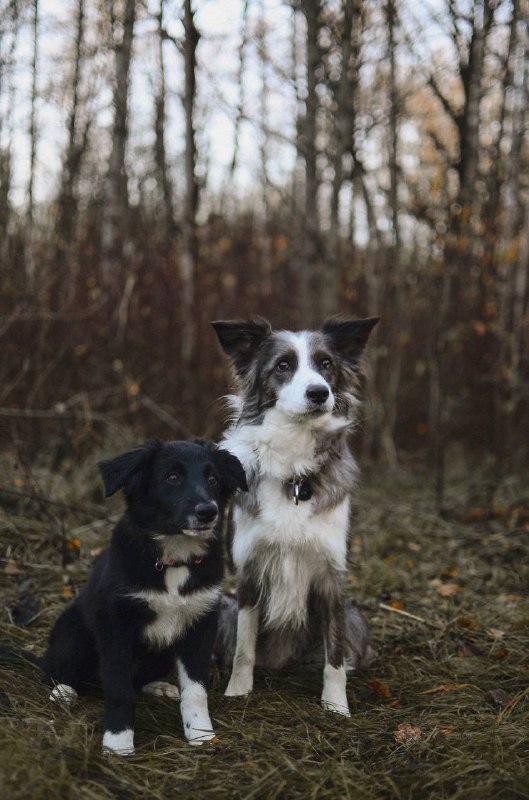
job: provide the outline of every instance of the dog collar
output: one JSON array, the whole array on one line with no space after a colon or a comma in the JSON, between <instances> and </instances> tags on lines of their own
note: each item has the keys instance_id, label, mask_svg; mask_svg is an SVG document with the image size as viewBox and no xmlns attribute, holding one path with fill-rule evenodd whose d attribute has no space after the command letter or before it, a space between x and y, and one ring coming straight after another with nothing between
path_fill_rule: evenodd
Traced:
<instances>
[{"instance_id":1,"label":"dog collar","mask_svg":"<svg viewBox=\"0 0 529 800\"><path fill-rule=\"evenodd\" d=\"M169 559L165 562L159 559L157 559L155 563L155 569L160 572L168 567L172 567L189 566L189 562L177 561L173 559ZM199 565L203 563L205 556L203 555L193 557L191 564Z\"/></svg>"},{"instance_id":2,"label":"dog collar","mask_svg":"<svg viewBox=\"0 0 529 800\"><path fill-rule=\"evenodd\" d=\"M309 478L301 476L302 477L295 477L287 481L285 484L292 487L292 497L295 504L298 505L300 501L307 501L311 499L312 495L312 486Z\"/></svg>"}]
</instances>

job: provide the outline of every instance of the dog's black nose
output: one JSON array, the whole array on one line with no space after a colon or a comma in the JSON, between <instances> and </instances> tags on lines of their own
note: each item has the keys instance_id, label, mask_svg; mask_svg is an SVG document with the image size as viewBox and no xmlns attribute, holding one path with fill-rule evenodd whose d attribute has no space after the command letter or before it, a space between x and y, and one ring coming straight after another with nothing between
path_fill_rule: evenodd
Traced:
<instances>
[{"instance_id":1,"label":"dog's black nose","mask_svg":"<svg viewBox=\"0 0 529 800\"><path fill-rule=\"evenodd\" d=\"M200 523L207 523L211 522L216 518L218 511L218 505L214 502L205 502L195 505L195 514Z\"/></svg>"},{"instance_id":2,"label":"dog's black nose","mask_svg":"<svg viewBox=\"0 0 529 800\"><path fill-rule=\"evenodd\" d=\"M326 386L320 385L309 385L306 391L306 396L310 401L318 404L322 404L326 401L329 396L329 390Z\"/></svg>"}]
</instances>

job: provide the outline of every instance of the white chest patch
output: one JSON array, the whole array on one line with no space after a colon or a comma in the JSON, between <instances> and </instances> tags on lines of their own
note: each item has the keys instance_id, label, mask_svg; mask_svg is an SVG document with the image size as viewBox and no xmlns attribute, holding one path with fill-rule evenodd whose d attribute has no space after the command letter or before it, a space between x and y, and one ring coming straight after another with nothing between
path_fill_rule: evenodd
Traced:
<instances>
[{"instance_id":1,"label":"white chest patch","mask_svg":"<svg viewBox=\"0 0 529 800\"><path fill-rule=\"evenodd\" d=\"M331 510L314 514L312 501L300 502L298 506L284 495L282 487L277 480L265 478L260 481L258 492L260 511L257 517L249 515L240 507L235 508L234 516L235 530L233 542L233 556L237 569L241 570L257 551L259 555L258 568L262 576L261 585L268 587L267 596L262 598L265 611L265 622L271 627L281 627L287 624L302 625L306 622L308 594L310 590L326 579L330 572L343 571L346 567L346 546L350 503L348 498Z\"/></svg>"},{"instance_id":2,"label":"white chest patch","mask_svg":"<svg viewBox=\"0 0 529 800\"><path fill-rule=\"evenodd\" d=\"M195 622L212 608L219 598L221 589L220 584L187 594L182 594L181 590L189 578L189 569L184 566L166 569L164 575L166 591L146 590L129 595L145 602L156 615L155 619L146 626L143 631L143 639L153 647L162 648L170 645L182 636Z\"/></svg>"}]
</instances>

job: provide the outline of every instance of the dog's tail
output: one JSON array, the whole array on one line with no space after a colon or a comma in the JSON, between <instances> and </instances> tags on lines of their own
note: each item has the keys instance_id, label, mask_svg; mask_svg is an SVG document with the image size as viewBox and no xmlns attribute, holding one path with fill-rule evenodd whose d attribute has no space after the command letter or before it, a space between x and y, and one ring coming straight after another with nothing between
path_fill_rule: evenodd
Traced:
<instances>
[{"instance_id":1,"label":"dog's tail","mask_svg":"<svg viewBox=\"0 0 529 800\"><path fill-rule=\"evenodd\" d=\"M44 658L36 655L28 651L9 644L0 644L0 666L25 665L30 664L44 670Z\"/></svg>"}]
</instances>

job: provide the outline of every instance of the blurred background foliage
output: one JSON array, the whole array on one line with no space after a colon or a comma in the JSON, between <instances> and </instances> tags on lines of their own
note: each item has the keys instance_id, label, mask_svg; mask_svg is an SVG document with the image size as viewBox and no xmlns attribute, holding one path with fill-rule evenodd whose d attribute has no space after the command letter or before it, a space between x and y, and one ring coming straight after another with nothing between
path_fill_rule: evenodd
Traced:
<instances>
[{"instance_id":1,"label":"blurred background foliage","mask_svg":"<svg viewBox=\"0 0 529 800\"><path fill-rule=\"evenodd\" d=\"M383 317L369 348L364 393L366 400L358 445L365 458L389 466L408 460L436 467L440 496L446 463L458 461L493 478L498 471L519 469L526 460L529 437L529 137L528 133L529 5L526 0L432 0L428 4L393 0L247 0L227 3L160 0L5 0L0 6L0 427L4 447L22 443L27 457L46 451L58 471L68 472L76 458L106 444L110 430L132 429L135 436L218 436L224 423L225 370L208 321L259 312L279 327L315 327L330 313Z\"/></svg>"}]
</instances>

